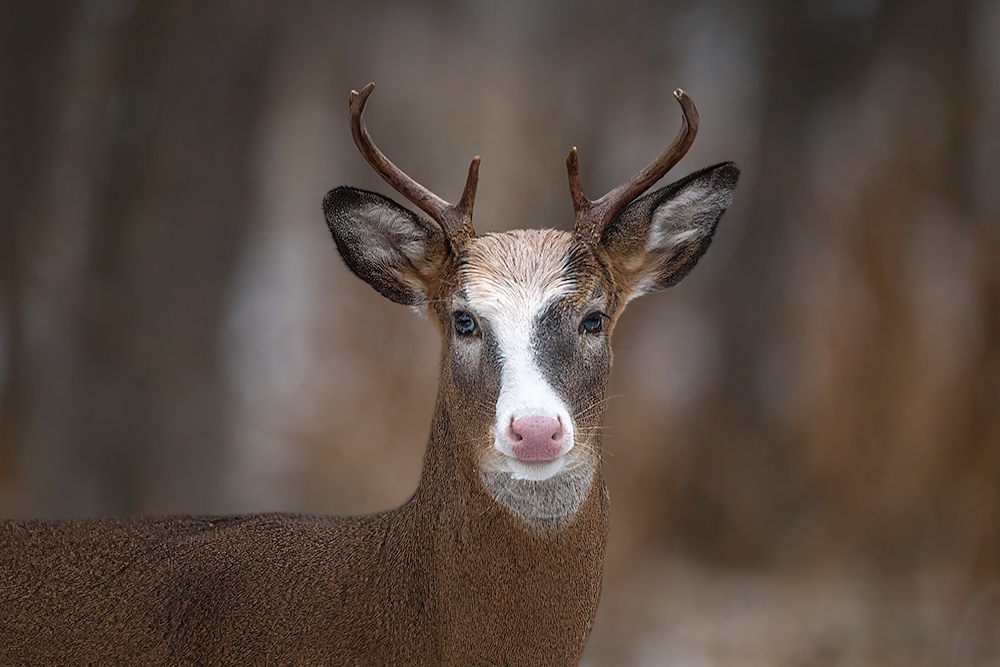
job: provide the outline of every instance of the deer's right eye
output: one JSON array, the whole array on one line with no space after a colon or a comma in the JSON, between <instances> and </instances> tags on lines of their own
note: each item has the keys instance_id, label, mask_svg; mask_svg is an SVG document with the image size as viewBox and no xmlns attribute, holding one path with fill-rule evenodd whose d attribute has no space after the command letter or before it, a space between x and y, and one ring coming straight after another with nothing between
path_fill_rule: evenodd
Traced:
<instances>
[{"instance_id":1,"label":"deer's right eye","mask_svg":"<svg viewBox=\"0 0 1000 667\"><path fill-rule=\"evenodd\" d=\"M457 334L461 336L469 336L474 335L477 331L477 326L473 317L468 313L464 311L456 311L453 315L454 327Z\"/></svg>"},{"instance_id":2,"label":"deer's right eye","mask_svg":"<svg viewBox=\"0 0 1000 667\"><path fill-rule=\"evenodd\" d=\"M603 320L608 316L603 313L598 311L595 311L587 316L580 324L580 333L598 334L603 331Z\"/></svg>"}]
</instances>

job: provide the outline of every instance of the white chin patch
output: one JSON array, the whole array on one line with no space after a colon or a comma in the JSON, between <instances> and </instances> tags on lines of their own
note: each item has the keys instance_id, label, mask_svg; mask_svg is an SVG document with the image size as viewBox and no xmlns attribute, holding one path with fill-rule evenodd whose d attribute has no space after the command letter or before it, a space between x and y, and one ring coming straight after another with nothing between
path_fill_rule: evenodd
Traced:
<instances>
[{"instance_id":1,"label":"white chin patch","mask_svg":"<svg viewBox=\"0 0 1000 667\"><path fill-rule=\"evenodd\" d=\"M509 457L505 457L512 478L517 480L540 481L548 479L559 473L566 466L566 455L561 455L549 461L522 461Z\"/></svg>"}]
</instances>

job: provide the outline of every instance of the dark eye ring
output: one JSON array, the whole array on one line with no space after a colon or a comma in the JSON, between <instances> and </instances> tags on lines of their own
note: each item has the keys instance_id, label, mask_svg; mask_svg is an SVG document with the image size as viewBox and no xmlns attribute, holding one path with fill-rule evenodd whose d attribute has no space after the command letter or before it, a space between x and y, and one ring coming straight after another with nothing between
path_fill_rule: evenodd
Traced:
<instances>
[{"instance_id":1,"label":"dark eye ring","mask_svg":"<svg viewBox=\"0 0 1000 667\"><path fill-rule=\"evenodd\" d=\"M469 336L474 335L477 331L477 327L475 319L468 313L464 311L455 311L453 314L454 327L457 334L461 336Z\"/></svg>"},{"instance_id":2,"label":"dark eye ring","mask_svg":"<svg viewBox=\"0 0 1000 667\"><path fill-rule=\"evenodd\" d=\"M607 316L603 313L599 311L595 311L584 318L580 325L580 333L597 334L602 332L603 328L603 321Z\"/></svg>"}]
</instances>

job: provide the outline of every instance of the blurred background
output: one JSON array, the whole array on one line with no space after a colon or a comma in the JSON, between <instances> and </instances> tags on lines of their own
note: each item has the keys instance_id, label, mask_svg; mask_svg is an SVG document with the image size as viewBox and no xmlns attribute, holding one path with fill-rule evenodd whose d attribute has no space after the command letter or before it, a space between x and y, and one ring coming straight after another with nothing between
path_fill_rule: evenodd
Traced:
<instances>
[{"instance_id":1,"label":"blurred background","mask_svg":"<svg viewBox=\"0 0 1000 667\"><path fill-rule=\"evenodd\" d=\"M365 118L378 144L401 167L446 199L458 200L470 157L484 156L474 224L480 232L518 227L572 227L564 161L571 146L579 146L583 184L596 197L640 170L672 140L681 118L670 91L682 86L699 105L703 129L673 178L725 159L740 163L744 179L709 252L683 284L632 304L618 326L605 458L613 514L603 598L585 665L1000 665L1000 3L996 0L660 0L630 3L601 1L205 2L2 0L0 10L0 516L31 517L278 510L345 514L383 510L405 501L415 488L436 389L437 335L427 322L376 294L341 265L319 207L326 190L343 183L389 192L354 149L348 126L347 91L377 81Z\"/></svg>"}]
</instances>

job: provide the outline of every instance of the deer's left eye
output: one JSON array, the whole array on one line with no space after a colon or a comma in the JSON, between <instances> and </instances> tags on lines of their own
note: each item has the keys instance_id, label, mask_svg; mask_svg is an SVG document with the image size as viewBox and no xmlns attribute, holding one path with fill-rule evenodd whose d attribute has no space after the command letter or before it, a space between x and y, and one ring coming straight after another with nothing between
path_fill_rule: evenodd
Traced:
<instances>
[{"instance_id":1,"label":"deer's left eye","mask_svg":"<svg viewBox=\"0 0 1000 667\"><path fill-rule=\"evenodd\" d=\"M580 333L597 334L602 332L603 328L604 320L607 316L603 313L599 311L595 311L584 318L580 325Z\"/></svg>"},{"instance_id":2,"label":"deer's left eye","mask_svg":"<svg viewBox=\"0 0 1000 667\"><path fill-rule=\"evenodd\" d=\"M476 322L470 314L464 311L456 311L453 315L454 327L457 334L464 337L471 336L477 332Z\"/></svg>"}]
</instances>

